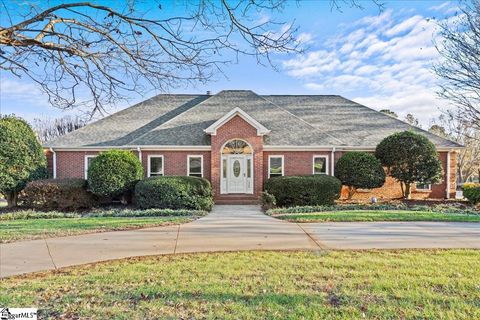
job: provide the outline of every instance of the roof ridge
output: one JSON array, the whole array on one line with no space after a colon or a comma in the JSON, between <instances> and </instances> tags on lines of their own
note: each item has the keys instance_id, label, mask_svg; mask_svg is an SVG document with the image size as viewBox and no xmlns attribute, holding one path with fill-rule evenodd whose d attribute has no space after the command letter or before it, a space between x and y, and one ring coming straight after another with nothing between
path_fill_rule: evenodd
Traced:
<instances>
[{"instance_id":1,"label":"roof ridge","mask_svg":"<svg viewBox=\"0 0 480 320\"><path fill-rule=\"evenodd\" d=\"M315 130L323 134L325 134L334 139L338 141L342 144L344 144L344 142L327 132L323 131L319 129L315 126L304 119L296 115L284 108L269 100L268 100L264 97L257 94L257 96L261 97L263 99L276 107L281 110L287 113L301 121L313 128Z\"/></svg>"}]
</instances>

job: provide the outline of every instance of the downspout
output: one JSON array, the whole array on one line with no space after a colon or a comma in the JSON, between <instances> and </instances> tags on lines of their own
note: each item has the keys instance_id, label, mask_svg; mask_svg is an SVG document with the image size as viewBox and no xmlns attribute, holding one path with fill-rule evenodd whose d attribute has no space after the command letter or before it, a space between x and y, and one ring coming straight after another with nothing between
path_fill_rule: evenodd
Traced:
<instances>
[{"instance_id":1,"label":"downspout","mask_svg":"<svg viewBox=\"0 0 480 320\"><path fill-rule=\"evenodd\" d=\"M450 160L451 162L450 155L450 151L447 152L447 156L446 167L447 165L446 172L446 199L450 199Z\"/></svg>"},{"instance_id":2,"label":"downspout","mask_svg":"<svg viewBox=\"0 0 480 320\"><path fill-rule=\"evenodd\" d=\"M331 156L332 161L331 170L331 175L334 176L335 172L334 168L335 166L335 149L336 151L335 145L332 149Z\"/></svg>"},{"instance_id":3,"label":"downspout","mask_svg":"<svg viewBox=\"0 0 480 320\"><path fill-rule=\"evenodd\" d=\"M49 148L50 152L52 152L52 163L53 178L56 179L57 177L56 159L56 153L52 147Z\"/></svg>"},{"instance_id":4,"label":"downspout","mask_svg":"<svg viewBox=\"0 0 480 320\"><path fill-rule=\"evenodd\" d=\"M143 167L142 157L142 154L141 149L138 145L137 147L137 150L139 159L142 164Z\"/></svg>"}]
</instances>

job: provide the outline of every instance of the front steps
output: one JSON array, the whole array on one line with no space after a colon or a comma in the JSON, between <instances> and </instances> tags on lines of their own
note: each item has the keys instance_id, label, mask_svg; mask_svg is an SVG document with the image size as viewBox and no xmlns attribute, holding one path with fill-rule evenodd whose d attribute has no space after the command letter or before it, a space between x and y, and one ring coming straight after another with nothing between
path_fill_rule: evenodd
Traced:
<instances>
[{"instance_id":1,"label":"front steps","mask_svg":"<svg viewBox=\"0 0 480 320\"><path fill-rule=\"evenodd\" d=\"M248 194L230 194L226 195L219 195L214 198L215 205L216 204L224 204L241 205L256 204L260 204L260 200L256 196Z\"/></svg>"}]
</instances>

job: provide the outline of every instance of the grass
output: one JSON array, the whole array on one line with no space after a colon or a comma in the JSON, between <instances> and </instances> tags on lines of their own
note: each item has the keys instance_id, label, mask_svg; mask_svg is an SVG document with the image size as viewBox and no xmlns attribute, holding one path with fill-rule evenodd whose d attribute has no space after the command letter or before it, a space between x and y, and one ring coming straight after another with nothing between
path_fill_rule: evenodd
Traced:
<instances>
[{"instance_id":1,"label":"grass","mask_svg":"<svg viewBox=\"0 0 480 320\"><path fill-rule=\"evenodd\" d=\"M44 238L98 232L135 229L149 227L184 223L192 220L192 217L82 217L78 218L64 218L32 219L0 220L0 243Z\"/></svg>"},{"instance_id":2,"label":"grass","mask_svg":"<svg viewBox=\"0 0 480 320\"><path fill-rule=\"evenodd\" d=\"M480 286L478 282L480 250L400 250L396 251L335 251L315 253L309 252L248 252L175 255L126 259L4 279L0 284L0 306L33 306L39 308L40 318L139 319L177 318L186 319L212 318L227 319L396 319L480 319Z\"/></svg>"},{"instance_id":3,"label":"grass","mask_svg":"<svg viewBox=\"0 0 480 320\"><path fill-rule=\"evenodd\" d=\"M294 222L304 223L307 222L346 222L361 221L365 222L376 221L432 221L455 222L480 222L480 214L445 213L441 213L428 211L389 210L382 211L378 210L353 210L347 211L331 211L307 213L299 213L273 214L272 216L279 219Z\"/></svg>"}]
</instances>

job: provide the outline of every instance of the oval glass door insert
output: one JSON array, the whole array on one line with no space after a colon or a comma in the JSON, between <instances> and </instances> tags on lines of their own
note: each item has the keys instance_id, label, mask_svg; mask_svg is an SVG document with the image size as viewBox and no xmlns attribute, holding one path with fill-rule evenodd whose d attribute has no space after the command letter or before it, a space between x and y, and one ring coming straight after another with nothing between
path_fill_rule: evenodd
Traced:
<instances>
[{"instance_id":1,"label":"oval glass door insert","mask_svg":"<svg viewBox=\"0 0 480 320\"><path fill-rule=\"evenodd\" d=\"M240 173L240 164L239 160L235 160L233 164L233 172L235 177L239 177Z\"/></svg>"}]
</instances>

